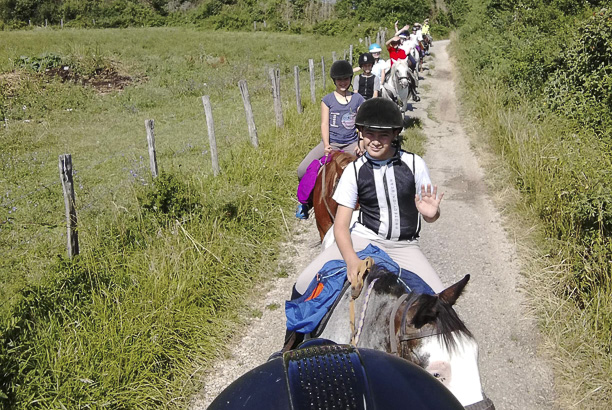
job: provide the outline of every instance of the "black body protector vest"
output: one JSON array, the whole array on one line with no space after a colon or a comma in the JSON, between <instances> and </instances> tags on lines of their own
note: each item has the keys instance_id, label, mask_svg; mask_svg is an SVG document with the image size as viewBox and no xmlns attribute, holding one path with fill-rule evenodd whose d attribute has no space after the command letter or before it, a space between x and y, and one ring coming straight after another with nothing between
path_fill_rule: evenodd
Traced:
<instances>
[{"instance_id":1,"label":"black body protector vest","mask_svg":"<svg viewBox=\"0 0 612 410\"><path fill-rule=\"evenodd\" d=\"M370 160L365 156L361 157L353 163L355 168L360 208L359 217L359 222L381 237L390 240L413 240L419 237L421 225L421 219L414 200L416 194L415 175L413 171L415 167L415 159L414 154L399 150L384 166Z\"/></svg>"},{"instance_id":2,"label":"black body protector vest","mask_svg":"<svg viewBox=\"0 0 612 410\"><path fill-rule=\"evenodd\" d=\"M368 77L362 76L364 75L359 75L359 88L358 92L367 100L373 97L374 87L374 81L376 80L376 76L372 75Z\"/></svg>"}]
</instances>

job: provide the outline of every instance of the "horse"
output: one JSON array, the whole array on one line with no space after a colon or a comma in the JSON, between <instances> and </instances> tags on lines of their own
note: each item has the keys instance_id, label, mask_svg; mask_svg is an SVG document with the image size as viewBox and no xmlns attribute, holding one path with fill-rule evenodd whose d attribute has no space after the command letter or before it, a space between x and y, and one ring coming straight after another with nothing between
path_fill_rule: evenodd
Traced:
<instances>
[{"instance_id":1,"label":"horse","mask_svg":"<svg viewBox=\"0 0 612 410\"><path fill-rule=\"evenodd\" d=\"M452 307L469 281L469 275L436 295L423 294L407 291L406 286L399 281L397 275L374 265L365 280L364 289L355 301L355 320L358 324L353 334L350 327L349 305L353 292L346 291L330 313L322 331L316 331L310 336L325 338L340 344L347 344L352 341L355 346L374 349L393 354L416 364L425 369L447 387L466 409L494 410L494 404L483 394L477 362L478 354L476 341Z\"/></svg>"},{"instance_id":2,"label":"horse","mask_svg":"<svg viewBox=\"0 0 612 410\"><path fill-rule=\"evenodd\" d=\"M357 158L355 155L346 152L334 151L329 155L332 155L332 159L321 167L316 180L313 192L313 205L316 223L320 234L321 241L323 241L326 234L334 223L335 216L338 205L332 198L339 179L345 167Z\"/></svg>"},{"instance_id":3,"label":"horse","mask_svg":"<svg viewBox=\"0 0 612 410\"><path fill-rule=\"evenodd\" d=\"M381 96L396 102L399 105L402 112L406 111L408 104L408 98L412 95L414 100L418 100L416 93L416 84L415 74L418 78L418 74L414 73L410 69L406 60L404 59L398 59L392 66L389 75L385 77L385 82L381 88Z\"/></svg>"}]
</instances>

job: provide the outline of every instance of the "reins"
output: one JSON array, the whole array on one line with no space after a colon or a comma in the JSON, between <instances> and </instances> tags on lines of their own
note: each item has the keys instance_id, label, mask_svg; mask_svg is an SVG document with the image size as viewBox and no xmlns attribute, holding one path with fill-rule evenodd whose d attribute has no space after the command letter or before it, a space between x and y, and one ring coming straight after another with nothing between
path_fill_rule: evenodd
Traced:
<instances>
[{"instance_id":1,"label":"reins","mask_svg":"<svg viewBox=\"0 0 612 410\"><path fill-rule=\"evenodd\" d=\"M327 156L326 154L323 158L322 168L322 192L321 197L322 195L323 202L330 217L333 224L335 221L335 215L332 213L328 203L325 191L326 185L326 174ZM330 156L333 154L329 154Z\"/></svg>"},{"instance_id":2,"label":"reins","mask_svg":"<svg viewBox=\"0 0 612 410\"><path fill-rule=\"evenodd\" d=\"M351 331L351 343L354 347L357 344L361 328L363 326L363 322L365 315L365 311L371 290L373 287L373 283L370 284L363 309L362 310L362 317L360 320L360 325L356 332L355 327L355 301L361 293L363 286L363 279L374 263L372 257L368 257L361 262L358 272L356 283L351 283L351 298L349 304L350 323Z\"/></svg>"}]
</instances>

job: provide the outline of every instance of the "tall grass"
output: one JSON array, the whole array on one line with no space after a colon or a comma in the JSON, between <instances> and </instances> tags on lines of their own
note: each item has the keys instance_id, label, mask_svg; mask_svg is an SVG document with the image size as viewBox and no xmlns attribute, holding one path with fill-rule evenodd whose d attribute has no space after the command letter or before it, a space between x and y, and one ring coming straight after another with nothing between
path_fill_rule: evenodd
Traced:
<instances>
[{"instance_id":1,"label":"tall grass","mask_svg":"<svg viewBox=\"0 0 612 410\"><path fill-rule=\"evenodd\" d=\"M489 163L489 177L501 196L500 202L506 209L509 227L518 238L525 262L523 270L527 276L529 285L526 291L532 295L530 304L539 317L547 351L555 367L560 404L564 408L607 408L611 405L612 389L612 288L612 243L609 236L610 171L612 163L612 155L605 143L566 118L561 118L523 97L521 104L508 104L517 95L500 82L496 63L480 68L475 63L481 56L473 57L482 43L469 41L464 37L453 41L455 52L462 69L461 94L470 112L478 121L476 126L481 149L489 150L493 158Z\"/></svg>"},{"instance_id":2,"label":"tall grass","mask_svg":"<svg viewBox=\"0 0 612 410\"><path fill-rule=\"evenodd\" d=\"M310 147L319 139L319 105L304 99L305 114L295 115L292 66L307 67L308 59L325 55L330 65L331 51L347 46L335 39L285 35L212 33L185 29L132 29L50 32L5 32L0 50L3 87L2 107L7 127L0 130L2 166L0 224L0 287L2 294L0 349L0 403L11 408L86 407L139 408L180 407L194 390L193 376L219 355L230 336L246 289L258 286L276 271L278 244L287 234L287 219L295 202L296 166ZM47 51L60 56L63 61L86 73L88 65L112 67L135 81L123 91L100 94L91 88L42 76L15 64L21 55L40 56ZM65 229L57 163L58 155L67 152L73 155L81 253L75 260L65 260ZM199 96L211 95L220 154L221 176L214 178L210 169L205 119ZM267 75L269 65L281 68L286 127L278 132L274 126ZM249 84L260 140L259 150L249 144L237 80L245 78ZM144 125L145 118L155 118L158 160L162 175L154 182L149 176ZM302 89L307 90L307 77L302 71Z\"/></svg>"}]
</instances>

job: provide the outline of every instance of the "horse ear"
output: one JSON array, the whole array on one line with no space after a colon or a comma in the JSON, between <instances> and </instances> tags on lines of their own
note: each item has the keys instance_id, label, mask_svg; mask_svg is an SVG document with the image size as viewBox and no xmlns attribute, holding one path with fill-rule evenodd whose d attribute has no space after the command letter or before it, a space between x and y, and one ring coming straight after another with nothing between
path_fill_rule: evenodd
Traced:
<instances>
[{"instance_id":1,"label":"horse ear","mask_svg":"<svg viewBox=\"0 0 612 410\"><path fill-rule=\"evenodd\" d=\"M418 302L418 308L412 320L412 324L418 329L425 325L429 323L434 323L438 317L439 311L439 300L437 296L425 295L420 295Z\"/></svg>"},{"instance_id":2,"label":"horse ear","mask_svg":"<svg viewBox=\"0 0 612 410\"><path fill-rule=\"evenodd\" d=\"M467 284L470 278L469 274L462 279L458 282L439 293L438 296L441 300L447 303L452 307L461 294L463 290Z\"/></svg>"}]
</instances>

